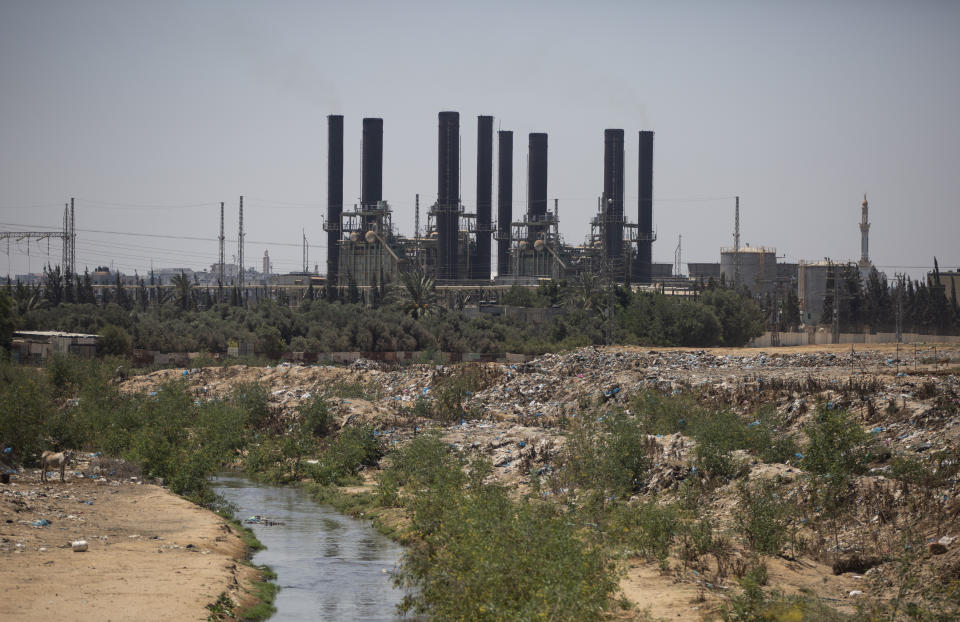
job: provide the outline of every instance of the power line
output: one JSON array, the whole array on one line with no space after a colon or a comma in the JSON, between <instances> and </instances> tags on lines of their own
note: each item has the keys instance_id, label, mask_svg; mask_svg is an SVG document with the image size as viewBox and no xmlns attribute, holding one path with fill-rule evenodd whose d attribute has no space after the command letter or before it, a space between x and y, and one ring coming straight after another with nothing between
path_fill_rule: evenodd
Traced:
<instances>
[{"instance_id":1,"label":"power line","mask_svg":"<svg viewBox=\"0 0 960 622\"><path fill-rule=\"evenodd\" d=\"M216 237L206 237L163 234L154 234L126 232L92 229L76 229L77 232L138 237L182 240L210 242L217 242L220 240ZM254 240L246 240L245 243L302 248L302 243ZM26 225L15 223L0 223L0 226L32 228L45 229L53 231L59 230L53 227L45 226ZM310 245L313 247L326 248L326 245ZM226 239L230 242L237 242L237 239Z\"/></svg>"}]
</instances>

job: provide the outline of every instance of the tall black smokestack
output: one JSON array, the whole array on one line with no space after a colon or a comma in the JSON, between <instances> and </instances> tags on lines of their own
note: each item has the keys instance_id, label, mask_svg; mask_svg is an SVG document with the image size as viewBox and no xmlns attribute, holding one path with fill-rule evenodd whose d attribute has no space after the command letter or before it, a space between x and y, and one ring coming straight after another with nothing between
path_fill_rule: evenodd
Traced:
<instances>
[{"instance_id":1,"label":"tall black smokestack","mask_svg":"<svg viewBox=\"0 0 960 622\"><path fill-rule=\"evenodd\" d=\"M498 244L497 267L498 276L509 275L509 255L512 213L513 159L513 131L498 131L498 226Z\"/></svg>"},{"instance_id":2,"label":"tall black smokestack","mask_svg":"<svg viewBox=\"0 0 960 622\"><path fill-rule=\"evenodd\" d=\"M477 164L477 194L476 205L477 227L477 255L476 260L472 265L473 279L489 280L491 268L492 183L493 153L493 116L478 116Z\"/></svg>"},{"instance_id":3,"label":"tall black smokestack","mask_svg":"<svg viewBox=\"0 0 960 622\"><path fill-rule=\"evenodd\" d=\"M437 258L437 278L442 279L457 279L457 272L459 213L459 112L446 111L439 114L438 163L438 193L436 215L436 224L438 237Z\"/></svg>"},{"instance_id":4,"label":"tall black smokestack","mask_svg":"<svg viewBox=\"0 0 960 622\"><path fill-rule=\"evenodd\" d=\"M654 131L639 131L639 156L638 215L638 252L636 273L638 282L642 284L649 284L651 279L653 228L652 212L653 200L653 151Z\"/></svg>"},{"instance_id":5,"label":"tall black smokestack","mask_svg":"<svg viewBox=\"0 0 960 622\"><path fill-rule=\"evenodd\" d=\"M624 199L624 131L620 129L606 129L604 133L604 179L603 192L606 203L605 249L608 265L621 266L619 260L622 254ZM610 275L617 279L622 278L622 274Z\"/></svg>"},{"instance_id":6,"label":"tall black smokestack","mask_svg":"<svg viewBox=\"0 0 960 622\"><path fill-rule=\"evenodd\" d=\"M361 204L363 208L376 207L377 203L382 200L382 172L383 150L383 120L379 118L365 118L362 122L362 159L361 182Z\"/></svg>"},{"instance_id":7,"label":"tall black smokestack","mask_svg":"<svg viewBox=\"0 0 960 622\"><path fill-rule=\"evenodd\" d=\"M546 221L547 205L547 133L529 133L528 169L528 221L540 223ZM529 226L529 235L531 239L537 239L546 229L546 224Z\"/></svg>"},{"instance_id":8,"label":"tall black smokestack","mask_svg":"<svg viewBox=\"0 0 960 622\"><path fill-rule=\"evenodd\" d=\"M328 154L327 199L328 204L327 217L327 283L336 287L338 279L339 255L339 247L338 243L341 238L341 216L343 208L343 115L328 115Z\"/></svg>"}]
</instances>

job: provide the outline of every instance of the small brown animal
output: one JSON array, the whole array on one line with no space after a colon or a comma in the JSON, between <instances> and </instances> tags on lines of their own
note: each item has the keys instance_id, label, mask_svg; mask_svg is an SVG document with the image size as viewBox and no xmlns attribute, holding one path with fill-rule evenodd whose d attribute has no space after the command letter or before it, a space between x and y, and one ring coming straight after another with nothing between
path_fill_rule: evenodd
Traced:
<instances>
[{"instance_id":1,"label":"small brown animal","mask_svg":"<svg viewBox=\"0 0 960 622\"><path fill-rule=\"evenodd\" d=\"M64 474L66 465L70 460L72 456L72 452L61 452L43 451L41 457L41 481L48 481L46 476L48 468L58 468L61 482L65 482Z\"/></svg>"}]
</instances>

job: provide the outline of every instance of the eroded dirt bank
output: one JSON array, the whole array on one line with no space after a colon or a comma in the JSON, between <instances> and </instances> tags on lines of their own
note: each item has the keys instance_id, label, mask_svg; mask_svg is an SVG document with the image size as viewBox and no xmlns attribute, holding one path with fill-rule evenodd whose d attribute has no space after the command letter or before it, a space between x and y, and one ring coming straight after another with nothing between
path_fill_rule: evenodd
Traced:
<instances>
[{"instance_id":1,"label":"eroded dirt bank","mask_svg":"<svg viewBox=\"0 0 960 622\"><path fill-rule=\"evenodd\" d=\"M236 599L244 594L240 587L254 571L238 562L245 554L245 545L224 521L214 514L154 485L137 483L129 479L81 477L71 468L64 484L58 480L41 484L38 470L22 472L8 485L0 484L0 593L0 619L21 621L74 620L206 620L210 612L206 607L226 591ZM89 542L87 552L74 552L68 542L81 539Z\"/></svg>"}]
</instances>

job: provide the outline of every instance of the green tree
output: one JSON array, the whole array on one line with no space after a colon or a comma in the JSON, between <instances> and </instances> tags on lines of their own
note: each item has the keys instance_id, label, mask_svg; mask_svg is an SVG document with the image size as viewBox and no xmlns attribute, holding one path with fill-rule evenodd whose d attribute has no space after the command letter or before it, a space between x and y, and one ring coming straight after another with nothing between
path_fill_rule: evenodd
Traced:
<instances>
[{"instance_id":1,"label":"green tree","mask_svg":"<svg viewBox=\"0 0 960 622\"><path fill-rule=\"evenodd\" d=\"M44 295L48 303L52 306L56 306L60 304L64 301L64 279L59 265L54 267L48 265L43 268L43 289Z\"/></svg>"},{"instance_id":2,"label":"green tree","mask_svg":"<svg viewBox=\"0 0 960 622\"><path fill-rule=\"evenodd\" d=\"M732 347L743 346L753 338L763 334L764 325L762 311L755 301L733 291L719 288L715 288L704 292L702 300L704 304L712 308L720 323L722 330L722 345Z\"/></svg>"},{"instance_id":3,"label":"green tree","mask_svg":"<svg viewBox=\"0 0 960 622\"><path fill-rule=\"evenodd\" d=\"M434 277L426 275L421 269L417 268L401 272L400 277L404 299L402 304L404 311L412 317L418 319L437 310L437 297Z\"/></svg>"},{"instance_id":4,"label":"green tree","mask_svg":"<svg viewBox=\"0 0 960 622\"><path fill-rule=\"evenodd\" d=\"M181 309L186 311L192 308L193 304L193 299L192 292L194 285L185 273L181 273L172 277L171 282L173 286L177 302Z\"/></svg>"},{"instance_id":5,"label":"green tree","mask_svg":"<svg viewBox=\"0 0 960 622\"><path fill-rule=\"evenodd\" d=\"M14 301L6 289L0 289L0 347L9 349L13 333L17 325L17 320L14 310Z\"/></svg>"},{"instance_id":6,"label":"green tree","mask_svg":"<svg viewBox=\"0 0 960 622\"><path fill-rule=\"evenodd\" d=\"M115 294L114 299L117 304L129 312L133 306L133 301L123 285L119 271L115 275Z\"/></svg>"},{"instance_id":7,"label":"green tree","mask_svg":"<svg viewBox=\"0 0 960 622\"><path fill-rule=\"evenodd\" d=\"M21 318L25 317L29 313L37 309L45 307L47 303L39 286L29 286L24 284L18 280L16 285L13 290L14 309L16 314Z\"/></svg>"},{"instance_id":8,"label":"green tree","mask_svg":"<svg viewBox=\"0 0 960 622\"><path fill-rule=\"evenodd\" d=\"M125 356L130 353L132 346L132 338L123 328L112 324L107 324L100 330L98 341L98 349L101 353L120 356Z\"/></svg>"}]
</instances>

